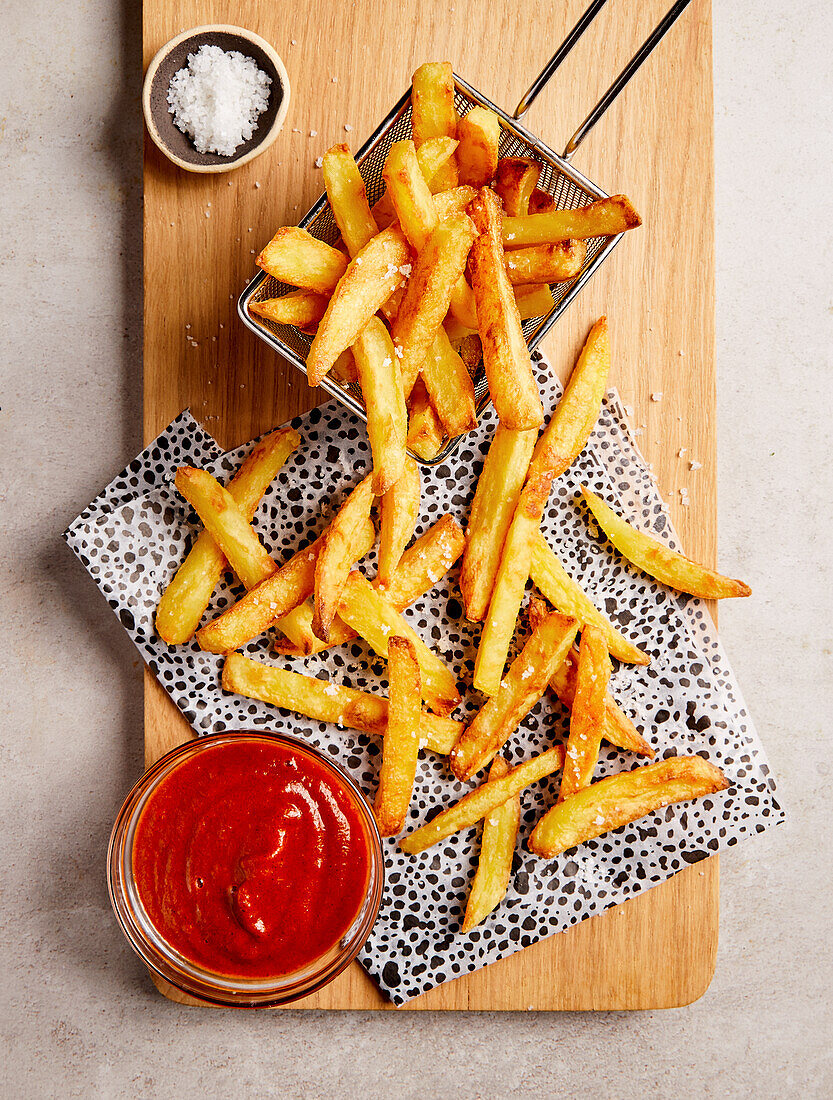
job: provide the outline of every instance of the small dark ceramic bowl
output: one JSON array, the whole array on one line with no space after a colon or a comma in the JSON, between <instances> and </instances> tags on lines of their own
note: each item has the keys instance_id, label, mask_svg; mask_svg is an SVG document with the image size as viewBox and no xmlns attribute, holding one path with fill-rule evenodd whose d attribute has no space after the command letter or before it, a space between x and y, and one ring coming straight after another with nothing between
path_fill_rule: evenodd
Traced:
<instances>
[{"instance_id":1,"label":"small dark ceramic bowl","mask_svg":"<svg viewBox=\"0 0 833 1100\"><path fill-rule=\"evenodd\" d=\"M159 149L175 164L188 171L202 173L220 173L229 171L259 156L275 140L285 121L290 99L290 87L287 73L282 61L271 45L258 35L243 28L226 25L207 25L190 29L170 40L157 53L148 67L143 88L143 111L150 136ZM268 109L261 114L251 139L241 144L232 156L198 152L189 136L175 126L167 100L170 81L178 70L187 67L189 54L197 52L204 45L218 46L225 51L236 51L254 59L258 67L272 79Z\"/></svg>"}]
</instances>

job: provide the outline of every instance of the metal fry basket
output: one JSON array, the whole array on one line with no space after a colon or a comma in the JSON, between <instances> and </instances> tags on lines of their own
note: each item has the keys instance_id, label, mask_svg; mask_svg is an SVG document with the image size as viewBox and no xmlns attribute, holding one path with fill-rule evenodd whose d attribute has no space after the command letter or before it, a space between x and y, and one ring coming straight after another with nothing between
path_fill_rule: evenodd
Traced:
<instances>
[{"instance_id":1,"label":"metal fry basket","mask_svg":"<svg viewBox=\"0 0 833 1100\"><path fill-rule=\"evenodd\" d=\"M573 135L561 157L528 130L519 121L607 0L594 0L520 102L512 117L455 74L455 105L461 117L478 104L496 113L501 126L499 157L526 157L541 165L538 187L551 195L559 209L574 209L608 195L568 162L580 143L691 1L678 0ZM250 303L278 297L296 289L261 271L247 286L238 301L238 313L245 325L306 376L306 361L312 338L293 326L277 324L249 312ZM391 144L412 137L410 87L355 155L371 207L381 196L385 188L382 172ZM624 235L587 240L587 257L580 274L570 281L550 285L555 305L546 315L522 322L523 332L528 348L534 349L588 282ZM327 196L323 194L298 224L312 235L332 245L340 235ZM365 421L367 415L359 386L327 377L320 386ZM489 392L482 361L472 374L478 415L489 403ZM464 436L449 439L436 457L428 461L412 456L423 466L439 465L459 444Z\"/></svg>"}]
</instances>

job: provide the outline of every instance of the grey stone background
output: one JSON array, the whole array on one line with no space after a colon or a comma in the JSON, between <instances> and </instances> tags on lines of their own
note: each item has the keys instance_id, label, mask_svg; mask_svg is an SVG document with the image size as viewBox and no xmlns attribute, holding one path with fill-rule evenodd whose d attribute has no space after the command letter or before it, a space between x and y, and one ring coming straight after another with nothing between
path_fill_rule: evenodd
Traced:
<instances>
[{"instance_id":1,"label":"grey stone background","mask_svg":"<svg viewBox=\"0 0 833 1100\"><path fill-rule=\"evenodd\" d=\"M833 24L823 1L715 5L720 496L720 555L755 584L755 598L724 609L722 634L756 717L791 818L786 826L723 857L721 942L716 975L707 995L685 1010L631 1014L239 1014L181 1009L158 997L115 926L103 887L103 855L112 818L141 765L141 696L137 656L92 585L58 539L60 530L139 447L141 168L139 6L110 0L6 0L0 19L0 625L1 774L0 1085L4 1097L284 1096L289 1097L490 1097L528 1096L667 1097L831 1097L831 847L829 831L831 639L830 563L831 251L829 47Z\"/></svg>"}]
</instances>

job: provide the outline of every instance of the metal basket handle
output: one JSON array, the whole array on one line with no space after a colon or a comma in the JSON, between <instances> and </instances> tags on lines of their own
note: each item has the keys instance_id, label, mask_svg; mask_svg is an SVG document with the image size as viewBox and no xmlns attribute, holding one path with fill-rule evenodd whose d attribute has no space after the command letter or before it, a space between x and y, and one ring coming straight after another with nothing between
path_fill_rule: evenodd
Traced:
<instances>
[{"instance_id":1,"label":"metal basket handle","mask_svg":"<svg viewBox=\"0 0 833 1100\"><path fill-rule=\"evenodd\" d=\"M627 84L692 0L678 0L675 3L571 137L562 156L568 162L584 138ZM517 120L521 119L602 7L607 0L593 0L559 48L519 102L513 117Z\"/></svg>"}]
</instances>

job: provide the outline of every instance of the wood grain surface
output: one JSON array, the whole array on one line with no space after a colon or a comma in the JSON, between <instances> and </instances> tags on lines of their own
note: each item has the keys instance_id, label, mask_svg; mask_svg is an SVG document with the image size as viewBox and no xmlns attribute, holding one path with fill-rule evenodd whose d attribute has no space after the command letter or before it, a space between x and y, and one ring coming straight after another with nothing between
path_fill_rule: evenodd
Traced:
<instances>
[{"instance_id":1,"label":"wood grain surface","mask_svg":"<svg viewBox=\"0 0 833 1100\"><path fill-rule=\"evenodd\" d=\"M288 69L293 98L284 130L264 156L228 175L198 176L174 168L146 138L144 177L144 437L149 441L186 405L224 447L235 446L320 402L303 377L246 331L236 318L236 298L254 272L254 254L281 224L295 224L324 188L314 160L336 141L358 148L408 85L413 68L425 60L450 59L456 71L509 113L586 5L586 1L456 0L450 3L371 0L289 0L281 4L258 0L144 0L144 64L171 36L190 26L215 22L247 26L273 43ZM610 320L615 357L611 380L634 410L634 423L688 553L713 563L716 549L712 72L710 0L696 0L575 155L574 164L608 192L627 192L644 219L643 228L627 236L546 340L543 348L564 378L592 321L604 311ZM685 1005L703 994L713 974L718 933L718 860L715 856L602 916L417 998L407 1009L645 1009ZM575 128L664 13L671 0L611 0L525 118L526 126L559 151ZM146 763L192 736L190 728L149 673L145 673ZM339 980L293 1007L373 1009L391 1007L356 963ZM160 989L175 1000L188 1000L160 983ZM688 488L690 505L681 506L680 488Z\"/></svg>"}]
</instances>

